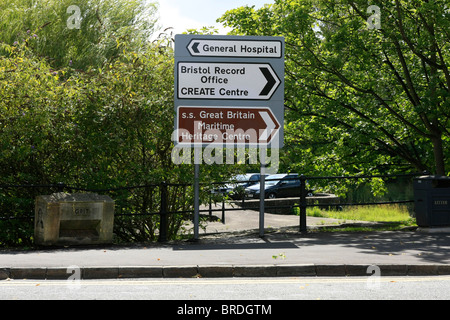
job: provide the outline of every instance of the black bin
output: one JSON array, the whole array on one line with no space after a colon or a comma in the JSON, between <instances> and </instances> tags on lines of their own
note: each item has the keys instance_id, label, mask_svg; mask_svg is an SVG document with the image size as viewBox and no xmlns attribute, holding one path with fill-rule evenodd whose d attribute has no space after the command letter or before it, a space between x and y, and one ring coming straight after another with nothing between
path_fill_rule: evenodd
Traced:
<instances>
[{"instance_id":1,"label":"black bin","mask_svg":"<svg viewBox=\"0 0 450 320\"><path fill-rule=\"evenodd\" d=\"M433 227L450 226L450 177L444 176L423 176L414 179L414 196L415 210L417 223L419 227Z\"/></svg>"}]
</instances>

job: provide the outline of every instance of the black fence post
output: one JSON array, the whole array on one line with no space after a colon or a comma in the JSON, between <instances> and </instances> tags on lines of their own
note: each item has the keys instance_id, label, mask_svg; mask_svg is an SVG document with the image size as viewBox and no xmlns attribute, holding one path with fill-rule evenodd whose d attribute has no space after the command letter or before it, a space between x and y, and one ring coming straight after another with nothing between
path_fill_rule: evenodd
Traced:
<instances>
[{"instance_id":1,"label":"black fence post","mask_svg":"<svg viewBox=\"0 0 450 320\"><path fill-rule=\"evenodd\" d=\"M306 233L307 231L306 210L307 206L306 197L306 177L302 174L300 177L300 228L300 232L302 233Z\"/></svg>"},{"instance_id":2,"label":"black fence post","mask_svg":"<svg viewBox=\"0 0 450 320\"><path fill-rule=\"evenodd\" d=\"M222 219L221 219L223 224L225 224L225 199L223 195L222 198Z\"/></svg>"},{"instance_id":3,"label":"black fence post","mask_svg":"<svg viewBox=\"0 0 450 320\"><path fill-rule=\"evenodd\" d=\"M210 190L209 195L209 221L212 221L212 190Z\"/></svg>"},{"instance_id":4,"label":"black fence post","mask_svg":"<svg viewBox=\"0 0 450 320\"><path fill-rule=\"evenodd\" d=\"M63 182L58 182L57 185L57 191L60 193L64 192L64 190L66 187L65 183Z\"/></svg>"},{"instance_id":5,"label":"black fence post","mask_svg":"<svg viewBox=\"0 0 450 320\"><path fill-rule=\"evenodd\" d=\"M161 242L167 242L168 219L167 211L168 197L167 187L167 183L164 181L163 181L160 186L160 195L161 199L160 206L160 232L158 241Z\"/></svg>"}]
</instances>

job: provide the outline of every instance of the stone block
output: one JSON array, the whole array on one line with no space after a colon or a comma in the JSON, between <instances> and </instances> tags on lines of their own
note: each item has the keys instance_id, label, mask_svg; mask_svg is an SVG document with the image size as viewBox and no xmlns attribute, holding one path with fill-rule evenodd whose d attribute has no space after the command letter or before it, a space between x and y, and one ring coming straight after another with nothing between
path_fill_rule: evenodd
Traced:
<instances>
[{"instance_id":1,"label":"stone block","mask_svg":"<svg viewBox=\"0 0 450 320\"><path fill-rule=\"evenodd\" d=\"M236 277L275 277L277 274L277 266L273 265L256 265L252 266L250 265L248 266L234 266L234 270L233 275Z\"/></svg>"},{"instance_id":2,"label":"stone block","mask_svg":"<svg viewBox=\"0 0 450 320\"><path fill-rule=\"evenodd\" d=\"M198 272L200 276L205 277L233 277L233 273L234 269L232 266L214 265L206 265L202 266L198 266Z\"/></svg>"},{"instance_id":3,"label":"stone block","mask_svg":"<svg viewBox=\"0 0 450 320\"><path fill-rule=\"evenodd\" d=\"M46 279L46 268L34 267L30 267L22 268L18 267L14 267L10 269L10 278L13 279Z\"/></svg>"},{"instance_id":4,"label":"stone block","mask_svg":"<svg viewBox=\"0 0 450 320\"><path fill-rule=\"evenodd\" d=\"M118 277L121 278L162 278L163 276L163 267L157 266L128 266L126 267L119 267L119 273Z\"/></svg>"},{"instance_id":5,"label":"stone block","mask_svg":"<svg viewBox=\"0 0 450 320\"><path fill-rule=\"evenodd\" d=\"M84 267L82 270L82 279L117 279L119 275L119 268L117 267Z\"/></svg>"},{"instance_id":6,"label":"stone block","mask_svg":"<svg viewBox=\"0 0 450 320\"><path fill-rule=\"evenodd\" d=\"M10 278L10 269L8 268L0 268L0 280L4 280Z\"/></svg>"},{"instance_id":7,"label":"stone block","mask_svg":"<svg viewBox=\"0 0 450 320\"><path fill-rule=\"evenodd\" d=\"M164 266L163 269L163 277L172 278L190 278L198 276L198 270L197 266Z\"/></svg>"},{"instance_id":8,"label":"stone block","mask_svg":"<svg viewBox=\"0 0 450 320\"><path fill-rule=\"evenodd\" d=\"M278 265L277 268L277 276L283 277L290 276L294 277L299 276L297 277L308 276L316 276L316 270L314 265Z\"/></svg>"},{"instance_id":9,"label":"stone block","mask_svg":"<svg viewBox=\"0 0 450 320\"><path fill-rule=\"evenodd\" d=\"M411 276L416 276L435 275L439 275L438 270L438 266L436 265L409 265L408 268L408 275Z\"/></svg>"},{"instance_id":10,"label":"stone block","mask_svg":"<svg viewBox=\"0 0 450 320\"><path fill-rule=\"evenodd\" d=\"M57 193L47 196L37 196L35 203L35 223L34 236L36 245L67 245L90 244L100 244L111 243L113 239L114 209L114 201L108 196L93 194L78 194Z\"/></svg>"},{"instance_id":11,"label":"stone block","mask_svg":"<svg viewBox=\"0 0 450 320\"><path fill-rule=\"evenodd\" d=\"M316 275L319 276L345 276L346 274L346 270L345 265L316 265Z\"/></svg>"}]
</instances>

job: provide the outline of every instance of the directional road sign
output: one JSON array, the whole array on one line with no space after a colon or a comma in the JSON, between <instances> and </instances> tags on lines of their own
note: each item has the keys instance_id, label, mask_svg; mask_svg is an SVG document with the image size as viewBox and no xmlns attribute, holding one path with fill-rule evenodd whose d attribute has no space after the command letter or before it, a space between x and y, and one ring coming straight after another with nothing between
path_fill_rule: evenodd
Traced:
<instances>
[{"instance_id":1,"label":"directional road sign","mask_svg":"<svg viewBox=\"0 0 450 320\"><path fill-rule=\"evenodd\" d=\"M269 100L280 84L281 81L276 74L270 64L262 63L211 63L189 62L178 62L178 99L223 99L256 100Z\"/></svg>"},{"instance_id":2,"label":"directional road sign","mask_svg":"<svg viewBox=\"0 0 450 320\"><path fill-rule=\"evenodd\" d=\"M196 38L191 40L187 48L189 52L192 56L207 57L245 57L268 58L282 58L282 42L279 40L267 40L263 41L242 39L229 40L217 39L200 39Z\"/></svg>"},{"instance_id":3,"label":"directional road sign","mask_svg":"<svg viewBox=\"0 0 450 320\"><path fill-rule=\"evenodd\" d=\"M277 135L280 128L280 124L269 108L259 107L246 108L244 107L222 107L180 106L177 110L177 125L178 129L176 142L179 144L205 144L212 145L217 144L224 145L229 144L262 145L266 145Z\"/></svg>"},{"instance_id":4,"label":"directional road sign","mask_svg":"<svg viewBox=\"0 0 450 320\"><path fill-rule=\"evenodd\" d=\"M175 109L176 115L174 123L175 131L174 140L175 144L207 146L213 144L255 145L267 148L283 148L284 104L284 37L203 35L175 35ZM216 115L215 119L204 117L206 115Z\"/></svg>"},{"instance_id":5,"label":"directional road sign","mask_svg":"<svg viewBox=\"0 0 450 320\"><path fill-rule=\"evenodd\" d=\"M262 150L269 148L283 148L284 96L284 38L278 37L195 35L175 35L175 92L174 96L176 113L175 122L174 141L176 145L184 145L188 149L194 146L194 239L198 239L199 229L199 174L200 146L207 148L218 144L234 152L234 145L256 146ZM264 201L260 201L260 236L264 235ZM261 165L261 177L265 175L265 166ZM260 183L262 190L264 190L264 177ZM263 156L261 164L268 160Z\"/></svg>"}]
</instances>

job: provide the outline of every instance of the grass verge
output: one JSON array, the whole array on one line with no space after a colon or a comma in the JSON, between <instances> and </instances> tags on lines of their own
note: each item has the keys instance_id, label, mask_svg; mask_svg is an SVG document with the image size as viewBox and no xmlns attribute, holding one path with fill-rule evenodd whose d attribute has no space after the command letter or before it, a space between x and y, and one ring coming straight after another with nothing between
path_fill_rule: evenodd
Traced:
<instances>
[{"instance_id":1,"label":"grass verge","mask_svg":"<svg viewBox=\"0 0 450 320\"><path fill-rule=\"evenodd\" d=\"M412 218L406 205L391 204L389 205L357 206L345 207L341 210L324 210L317 207L311 207L307 208L307 216L338 219L351 222L352 221L382 222L385 224L378 225L371 227L355 227L335 228L341 231L357 231L384 230L388 231L399 230L404 228L417 226L415 218ZM322 231L333 231L334 228L325 228L327 229Z\"/></svg>"}]
</instances>

